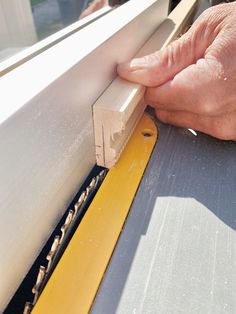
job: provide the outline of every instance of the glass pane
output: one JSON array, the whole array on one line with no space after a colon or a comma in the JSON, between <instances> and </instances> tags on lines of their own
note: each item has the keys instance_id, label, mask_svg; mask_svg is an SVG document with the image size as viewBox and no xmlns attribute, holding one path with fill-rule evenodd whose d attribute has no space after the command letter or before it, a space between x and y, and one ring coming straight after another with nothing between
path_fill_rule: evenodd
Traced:
<instances>
[{"instance_id":1,"label":"glass pane","mask_svg":"<svg viewBox=\"0 0 236 314\"><path fill-rule=\"evenodd\" d=\"M108 5L108 0L95 0L91 2L91 0L0 0L0 62L10 56L26 48L71 24Z\"/></svg>"}]
</instances>

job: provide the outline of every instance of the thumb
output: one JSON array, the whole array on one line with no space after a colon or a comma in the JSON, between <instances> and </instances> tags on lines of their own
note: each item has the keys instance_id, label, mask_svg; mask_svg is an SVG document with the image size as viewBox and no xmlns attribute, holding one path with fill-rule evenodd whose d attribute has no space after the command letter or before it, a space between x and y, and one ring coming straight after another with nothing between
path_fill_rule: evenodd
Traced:
<instances>
[{"instance_id":1,"label":"thumb","mask_svg":"<svg viewBox=\"0 0 236 314\"><path fill-rule=\"evenodd\" d=\"M196 63L197 60L203 57L206 50L213 40L211 31L205 32L206 21L203 18L195 22L188 32L165 48L154 53L140 58L136 58L124 63L118 65L117 70L118 74L123 78L127 80L151 87L158 86L172 79L179 72L190 65Z\"/></svg>"}]
</instances>

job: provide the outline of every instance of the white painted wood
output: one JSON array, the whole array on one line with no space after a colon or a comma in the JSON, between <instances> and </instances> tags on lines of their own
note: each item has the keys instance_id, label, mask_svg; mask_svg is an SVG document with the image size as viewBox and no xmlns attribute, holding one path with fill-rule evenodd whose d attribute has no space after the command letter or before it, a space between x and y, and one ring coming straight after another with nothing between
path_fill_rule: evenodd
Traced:
<instances>
[{"instance_id":1,"label":"white painted wood","mask_svg":"<svg viewBox=\"0 0 236 314\"><path fill-rule=\"evenodd\" d=\"M128 88L126 82L118 77L106 92L100 97L93 107L95 142L96 156L97 164L105 167L110 168L116 163L130 136L145 108L144 99L144 94L145 88L138 84L129 84Z\"/></svg>"},{"instance_id":2,"label":"white painted wood","mask_svg":"<svg viewBox=\"0 0 236 314\"><path fill-rule=\"evenodd\" d=\"M94 164L95 160L94 138L92 120L92 105L115 77L115 65L133 56L166 16L168 5L166 0L150 0L140 1L132 0L98 20L5 75L0 78L0 225L0 276L1 280L0 291L0 312L4 308L22 280L53 229L62 215L66 207Z\"/></svg>"},{"instance_id":3,"label":"white painted wood","mask_svg":"<svg viewBox=\"0 0 236 314\"><path fill-rule=\"evenodd\" d=\"M141 85L132 83L116 78L108 88L93 106L93 115L95 138L96 159L98 165L110 168L114 166L132 133L145 108L144 99L144 95L145 89ZM183 0L177 7L161 25L139 52L137 56L142 56L151 52L161 49L165 47L178 36L185 26L189 23L189 19L193 10L196 6L198 0Z\"/></svg>"}]
</instances>

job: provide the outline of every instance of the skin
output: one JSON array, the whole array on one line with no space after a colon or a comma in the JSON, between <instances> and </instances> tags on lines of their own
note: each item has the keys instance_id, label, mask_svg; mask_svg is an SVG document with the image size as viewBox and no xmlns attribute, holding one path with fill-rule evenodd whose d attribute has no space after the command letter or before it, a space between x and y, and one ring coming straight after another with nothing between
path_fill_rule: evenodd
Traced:
<instances>
[{"instance_id":1,"label":"skin","mask_svg":"<svg viewBox=\"0 0 236 314\"><path fill-rule=\"evenodd\" d=\"M200 131L220 139L229 140L236 140L236 2L228 4L223 4L208 9L198 18L187 33L164 49L147 56L118 65L117 71L122 78L134 82L140 83L147 87L145 96L146 102L155 108L156 115L162 122Z\"/></svg>"},{"instance_id":2,"label":"skin","mask_svg":"<svg viewBox=\"0 0 236 314\"><path fill-rule=\"evenodd\" d=\"M105 6L107 6L109 1L107 0L93 0L89 6L83 11L79 17L79 19L85 18L86 17L96 11L104 7Z\"/></svg>"}]
</instances>

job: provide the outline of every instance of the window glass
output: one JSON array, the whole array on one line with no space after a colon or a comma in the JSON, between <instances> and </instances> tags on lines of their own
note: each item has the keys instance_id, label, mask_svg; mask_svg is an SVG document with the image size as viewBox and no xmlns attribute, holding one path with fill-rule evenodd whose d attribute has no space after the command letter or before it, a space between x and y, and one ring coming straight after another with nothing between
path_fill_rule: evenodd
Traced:
<instances>
[{"instance_id":1,"label":"window glass","mask_svg":"<svg viewBox=\"0 0 236 314\"><path fill-rule=\"evenodd\" d=\"M71 24L86 17L92 13L104 7L108 6L108 0L26 0L0 0L0 62L20 51L28 47Z\"/></svg>"}]
</instances>

